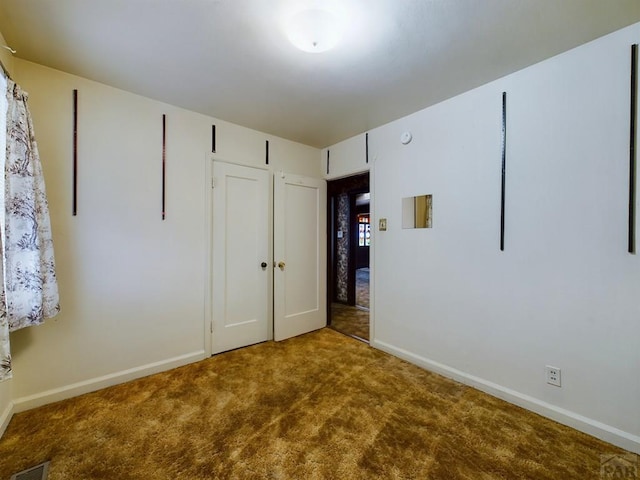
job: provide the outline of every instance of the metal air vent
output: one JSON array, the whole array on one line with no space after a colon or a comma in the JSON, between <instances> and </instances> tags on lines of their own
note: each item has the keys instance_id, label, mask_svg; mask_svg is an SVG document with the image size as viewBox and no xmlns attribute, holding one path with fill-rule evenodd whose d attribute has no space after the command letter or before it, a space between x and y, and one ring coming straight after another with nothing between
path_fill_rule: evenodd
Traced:
<instances>
[{"instance_id":1,"label":"metal air vent","mask_svg":"<svg viewBox=\"0 0 640 480\"><path fill-rule=\"evenodd\" d=\"M48 461L23 471L15 474L11 476L10 480L46 480L49 468L50 461Z\"/></svg>"}]
</instances>

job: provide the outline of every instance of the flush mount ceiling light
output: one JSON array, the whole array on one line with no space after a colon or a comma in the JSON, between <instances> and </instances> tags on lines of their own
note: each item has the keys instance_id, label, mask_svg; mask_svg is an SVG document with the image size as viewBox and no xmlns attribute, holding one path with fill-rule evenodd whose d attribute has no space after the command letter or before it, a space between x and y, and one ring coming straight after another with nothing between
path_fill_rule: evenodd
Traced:
<instances>
[{"instance_id":1,"label":"flush mount ceiling light","mask_svg":"<svg viewBox=\"0 0 640 480\"><path fill-rule=\"evenodd\" d=\"M317 53L328 51L336 46L340 41L342 37L344 28L343 21L336 13L319 8L312 8L298 12L293 15L286 24L286 33L288 38L293 45L306 52Z\"/></svg>"}]
</instances>

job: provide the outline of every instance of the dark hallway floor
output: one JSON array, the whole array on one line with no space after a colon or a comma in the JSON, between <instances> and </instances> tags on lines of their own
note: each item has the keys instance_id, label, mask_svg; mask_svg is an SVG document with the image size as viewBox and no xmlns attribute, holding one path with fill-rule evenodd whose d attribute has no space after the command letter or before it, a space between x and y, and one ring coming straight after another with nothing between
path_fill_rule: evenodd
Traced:
<instances>
[{"instance_id":1,"label":"dark hallway floor","mask_svg":"<svg viewBox=\"0 0 640 480\"><path fill-rule=\"evenodd\" d=\"M369 329L369 313L370 297L369 268L363 268L356 271L356 306L351 306L338 303L333 303L331 307L331 327L343 334L349 335L368 342L370 338Z\"/></svg>"}]
</instances>

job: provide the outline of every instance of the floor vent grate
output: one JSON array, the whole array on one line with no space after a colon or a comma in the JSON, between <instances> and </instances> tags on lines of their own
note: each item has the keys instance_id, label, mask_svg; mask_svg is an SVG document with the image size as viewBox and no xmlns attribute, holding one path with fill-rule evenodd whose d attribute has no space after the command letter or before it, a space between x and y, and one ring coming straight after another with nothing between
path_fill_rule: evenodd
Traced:
<instances>
[{"instance_id":1,"label":"floor vent grate","mask_svg":"<svg viewBox=\"0 0 640 480\"><path fill-rule=\"evenodd\" d=\"M48 461L23 471L15 474L11 476L10 480L46 480L49 468L50 461Z\"/></svg>"}]
</instances>

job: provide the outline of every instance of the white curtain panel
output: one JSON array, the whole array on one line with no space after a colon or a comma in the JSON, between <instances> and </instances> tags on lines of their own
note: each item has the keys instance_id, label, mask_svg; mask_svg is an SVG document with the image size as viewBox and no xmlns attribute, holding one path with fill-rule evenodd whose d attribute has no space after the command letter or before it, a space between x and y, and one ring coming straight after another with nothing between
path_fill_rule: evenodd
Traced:
<instances>
[{"instance_id":1,"label":"white curtain panel","mask_svg":"<svg viewBox=\"0 0 640 480\"><path fill-rule=\"evenodd\" d=\"M43 175L31 118L27 105L28 95L10 79L6 79L6 156L0 156L4 176L0 176L0 206L0 218L3 288L0 296L1 340L4 332L7 337L2 343L2 363L0 367L0 379L11 375L10 355L3 350L9 346L7 330L12 331L43 323L44 319L56 315L60 309L50 222Z\"/></svg>"},{"instance_id":2,"label":"white curtain panel","mask_svg":"<svg viewBox=\"0 0 640 480\"><path fill-rule=\"evenodd\" d=\"M9 337L9 329L3 295L0 302L0 381L11 377L12 372L11 365L11 359ZM6 133L7 101L6 94L0 94L0 158L5 158L6 146ZM0 92L7 92L7 80L3 73L4 72L0 72ZM3 276L1 268L0 270L0 281ZM4 211L0 215L0 222L4 215Z\"/></svg>"}]
</instances>

